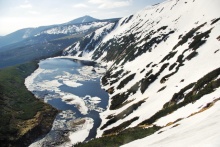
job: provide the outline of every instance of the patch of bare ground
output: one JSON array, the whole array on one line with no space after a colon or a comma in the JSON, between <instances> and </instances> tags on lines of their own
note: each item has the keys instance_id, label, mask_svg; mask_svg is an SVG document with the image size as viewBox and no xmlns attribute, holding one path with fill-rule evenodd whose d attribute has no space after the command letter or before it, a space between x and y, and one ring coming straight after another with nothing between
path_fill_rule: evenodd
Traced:
<instances>
[{"instance_id":1,"label":"patch of bare ground","mask_svg":"<svg viewBox=\"0 0 220 147\"><path fill-rule=\"evenodd\" d=\"M200 110L197 112L193 113L186 118L188 118L200 113L201 113L209 109L213 106L214 106L215 103L220 100L220 98L214 100L212 100L214 101L207 104L205 105L207 106L205 106Z\"/></svg>"}]
</instances>

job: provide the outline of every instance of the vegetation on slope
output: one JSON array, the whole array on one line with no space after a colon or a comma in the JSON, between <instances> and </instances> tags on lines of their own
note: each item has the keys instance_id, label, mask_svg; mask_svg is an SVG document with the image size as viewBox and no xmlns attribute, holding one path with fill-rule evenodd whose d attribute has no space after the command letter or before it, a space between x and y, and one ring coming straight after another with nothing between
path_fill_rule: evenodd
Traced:
<instances>
[{"instance_id":1,"label":"vegetation on slope","mask_svg":"<svg viewBox=\"0 0 220 147\"><path fill-rule=\"evenodd\" d=\"M218 68L214 70L207 74L196 82L197 83L192 83L188 85L182 89L177 93L175 93L170 101L165 104L164 105L163 109L162 109L153 115L153 116L139 124L142 125L149 125L153 124L156 120L169 114L175 111L180 108L185 106L190 103L192 103L198 100L204 96L204 95L209 94L215 91L216 88L220 87L220 79L218 78L217 78L220 74L220 68ZM186 90L191 90L186 94L184 96L184 92L188 91ZM180 100L183 100L181 103Z\"/></svg>"},{"instance_id":2,"label":"vegetation on slope","mask_svg":"<svg viewBox=\"0 0 220 147\"><path fill-rule=\"evenodd\" d=\"M161 127L153 125L154 122L160 118L169 114L175 111L180 108L185 106L190 103L192 103L198 100L204 96L204 95L212 93L216 88L220 87L220 80L218 77L220 74L220 68L217 68L204 76L195 83L192 83L188 85L182 89L177 93L174 94L170 101L165 104L163 108L148 119L142 122L136 127L123 130L124 128L134 121L138 119L138 117L136 117L130 120L123 123L117 127L114 127L111 129L104 131L104 135L106 135L106 136L92 140L86 143L79 143L75 146L77 147L103 147L101 146L112 147L119 146L130 142L134 140L140 139L150 135L161 129ZM113 119L120 117L118 116L111 116L113 117L109 119L111 120L115 120ZM151 126L153 127L143 128L145 126ZM188 91L186 94L184 92Z\"/></svg>"},{"instance_id":3,"label":"vegetation on slope","mask_svg":"<svg viewBox=\"0 0 220 147\"><path fill-rule=\"evenodd\" d=\"M130 142L135 140L143 138L147 136L151 135L160 129L160 127L156 126L152 126L154 127L144 128L144 129L140 127L130 128L123 131L116 135L111 136L107 136L95 139L90 141L86 143L79 143L76 145L73 146L76 147L116 147Z\"/></svg>"},{"instance_id":4,"label":"vegetation on slope","mask_svg":"<svg viewBox=\"0 0 220 147\"><path fill-rule=\"evenodd\" d=\"M24 84L25 78L33 72L37 67L37 62L28 63L16 66L3 69L0 70L0 105L1 109L0 110L0 138L1 146L27 146L32 142L38 137L46 133L51 129L53 120L57 113L57 110L53 108L49 105L40 100L35 98L33 94L27 90Z\"/></svg>"}]
</instances>

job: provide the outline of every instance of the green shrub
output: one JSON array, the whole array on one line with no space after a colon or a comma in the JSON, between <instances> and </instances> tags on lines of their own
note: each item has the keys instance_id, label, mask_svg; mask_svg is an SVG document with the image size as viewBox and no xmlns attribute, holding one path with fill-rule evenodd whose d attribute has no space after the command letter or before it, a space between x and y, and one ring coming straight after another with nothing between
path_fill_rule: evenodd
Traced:
<instances>
[{"instance_id":1,"label":"green shrub","mask_svg":"<svg viewBox=\"0 0 220 147\"><path fill-rule=\"evenodd\" d=\"M163 26L156 31L158 32L162 30L165 30L168 26Z\"/></svg>"},{"instance_id":2,"label":"green shrub","mask_svg":"<svg viewBox=\"0 0 220 147\"><path fill-rule=\"evenodd\" d=\"M202 78L198 80L193 90L197 90L201 89L204 85L218 77L218 76L220 73L220 68L218 68L216 69L211 72L207 74Z\"/></svg>"},{"instance_id":3,"label":"green shrub","mask_svg":"<svg viewBox=\"0 0 220 147\"><path fill-rule=\"evenodd\" d=\"M110 106L110 110L114 110L120 107L121 104L128 98L129 94L127 93L128 94L123 93L122 94L118 94L112 97L111 105Z\"/></svg>"},{"instance_id":4,"label":"green shrub","mask_svg":"<svg viewBox=\"0 0 220 147\"><path fill-rule=\"evenodd\" d=\"M160 62L161 63L162 63L167 60L169 60L174 57L177 52L178 51L174 52L171 51L170 53L163 58Z\"/></svg>"},{"instance_id":5,"label":"green shrub","mask_svg":"<svg viewBox=\"0 0 220 147\"><path fill-rule=\"evenodd\" d=\"M211 25L212 25L219 21L220 19L220 18L217 18L213 20L212 21Z\"/></svg>"},{"instance_id":6,"label":"green shrub","mask_svg":"<svg viewBox=\"0 0 220 147\"><path fill-rule=\"evenodd\" d=\"M162 65L159 71L155 74L151 74L150 76L146 77L145 78L141 80L141 92L144 93L150 85L151 84L155 81L160 74L166 69L169 64L170 63L166 63Z\"/></svg>"},{"instance_id":7,"label":"green shrub","mask_svg":"<svg viewBox=\"0 0 220 147\"><path fill-rule=\"evenodd\" d=\"M143 99L142 101L138 101L140 102L134 104L130 106L126 109L117 115L116 116L112 116L111 119L106 122L106 124L104 124L101 128L101 130L105 129L106 127L116 122L121 119L126 118L124 117L129 115L138 108L141 104L145 102ZM125 125L126 124L122 125L125 126Z\"/></svg>"},{"instance_id":8,"label":"green shrub","mask_svg":"<svg viewBox=\"0 0 220 147\"><path fill-rule=\"evenodd\" d=\"M108 130L105 130L103 133L104 137L105 135L114 134L120 132L128 126L135 121L139 119L139 117L134 117L133 119L126 121L119 125Z\"/></svg>"},{"instance_id":9,"label":"green shrub","mask_svg":"<svg viewBox=\"0 0 220 147\"><path fill-rule=\"evenodd\" d=\"M167 87L165 86L161 88L157 91L157 93L162 91Z\"/></svg>"},{"instance_id":10,"label":"green shrub","mask_svg":"<svg viewBox=\"0 0 220 147\"><path fill-rule=\"evenodd\" d=\"M170 64L169 71L170 71L178 64L176 62L174 63L171 65Z\"/></svg>"},{"instance_id":11,"label":"green shrub","mask_svg":"<svg viewBox=\"0 0 220 147\"><path fill-rule=\"evenodd\" d=\"M125 70L121 69L118 71L114 73L116 74L111 75L111 78L116 78L120 76L118 75L121 75L124 71Z\"/></svg>"},{"instance_id":12,"label":"green shrub","mask_svg":"<svg viewBox=\"0 0 220 147\"><path fill-rule=\"evenodd\" d=\"M176 62L182 63L183 61L184 55L182 54L180 55L179 55Z\"/></svg>"},{"instance_id":13,"label":"green shrub","mask_svg":"<svg viewBox=\"0 0 220 147\"><path fill-rule=\"evenodd\" d=\"M204 26L206 23L203 24L197 27L192 29L182 37L182 39L173 47L173 51L174 50L178 47L186 43L188 40L189 39L193 37L194 33Z\"/></svg>"},{"instance_id":14,"label":"green shrub","mask_svg":"<svg viewBox=\"0 0 220 147\"><path fill-rule=\"evenodd\" d=\"M185 58L188 60L190 60L198 55L198 52L195 51L191 53Z\"/></svg>"},{"instance_id":15,"label":"green shrub","mask_svg":"<svg viewBox=\"0 0 220 147\"><path fill-rule=\"evenodd\" d=\"M117 88L117 89L121 89L122 88L127 84L133 79L134 79L134 78L136 74L135 72L134 74L132 74L125 78L125 79L121 81Z\"/></svg>"},{"instance_id":16,"label":"green shrub","mask_svg":"<svg viewBox=\"0 0 220 147\"><path fill-rule=\"evenodd\" d=\"M151 62L145 67L147 68L151 67L149 66L154 62Z\"/></svg>"},{"instance_id":17,"label":"green shrub","mask_svg":"<svg viewBox=\"0 0 220 147\"><path fill-rule=\"evenodd\" d=\"M101 137L102 138L97 138L85 143L79 143L73 146L76 147L115 147L120 146L124 144L126 144L132 141L146 137L154 133L160 129L160 127L153 125L155 126L144 129L139 127L131 128L125 130L116 135Z\"/></svg>"},{"instance_id":18,"label":"green shrub","mask_svg":"<svg viewBox=\"0 0 220 147\"><path fill-rule=\"evenodd\" d=\"M192 42L189 46L189 48L193 48L191 49L196 50L197 49L206 42L206 40L202 40L203 38L207 38L211 32L212 29L209 30L203 33L199 34L198 34L192 38L194 39Z\"/></svg>"}]
</instances>

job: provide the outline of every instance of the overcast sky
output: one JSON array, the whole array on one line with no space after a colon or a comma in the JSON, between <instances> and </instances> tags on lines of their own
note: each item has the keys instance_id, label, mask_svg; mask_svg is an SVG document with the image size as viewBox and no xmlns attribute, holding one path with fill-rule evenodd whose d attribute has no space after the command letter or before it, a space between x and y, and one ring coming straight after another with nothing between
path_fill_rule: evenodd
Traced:
<instances>
[{"instance_id":1,"label":"overcast sky","mask_svg":"<svg viewBox=\"0 0 220 147\"><path fill-rule=\"evenodd\" d=\"M110 18L114 18L126 16L132 14L149 5L155 4L166 0L0 0L0 35L5 35L10 33L19 29L30 27L36 27L44 25L48 25L64 23L74 19L85 15L89 15L95 18L101 19Z\"/></svg>"}]
</instances>

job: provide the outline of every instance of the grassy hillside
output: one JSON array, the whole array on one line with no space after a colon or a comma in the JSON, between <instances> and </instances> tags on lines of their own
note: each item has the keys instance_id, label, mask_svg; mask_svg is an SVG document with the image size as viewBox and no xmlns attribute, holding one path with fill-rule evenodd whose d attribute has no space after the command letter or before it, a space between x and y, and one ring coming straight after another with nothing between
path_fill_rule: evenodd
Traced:
<instances>
[{"instance_id":1,"label":"grassy hillside","mask_svg":"<svg viewBox=\"0 0 220 147\"><path fill-rule=\"evenodd\" d=\"M27 90L24 84L25 78L33 72L37 67L37 62L32 62L16 66L3 69L0 70L0 108L1 106L0 113L0 138L1 146L26 146L38 137L43 134L47 133L50 129L52 125L53 120L57 113L57 110L40 100L35 98L33 94Z\"/></svg>"}]
</instances>

